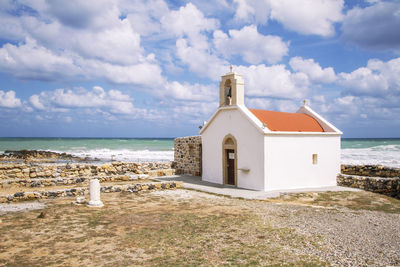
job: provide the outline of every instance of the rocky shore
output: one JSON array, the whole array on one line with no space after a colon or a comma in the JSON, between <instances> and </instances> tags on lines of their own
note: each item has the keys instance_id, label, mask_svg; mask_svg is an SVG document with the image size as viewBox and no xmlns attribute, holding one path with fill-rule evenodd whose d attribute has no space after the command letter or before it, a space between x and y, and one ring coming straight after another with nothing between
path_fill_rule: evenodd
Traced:
<instances>
[{"instance_id":1,"label":"rocky shore","mask_svg":"<svg viewBox=\"0 0 400 267\"><path fill-rule=\"evenodd\" d=\"M143 184L143 181L151 182L151 177L168 176L175 175L175 170L172 162L143 162L139 163L123 162L112 162L101 164L85 163L55 163L51 164L45 163L50 160L57 159L70 159L74 156L69 155L43 151L20 151L17 153L5 153L2 158L13 159L24 159L23 162L14 161L0 162L0 202L4 203L51 198L58 197L83 195L88 193L88 184L90 180L96 178L102 183L107 183L107 187L102 187L102 192L134 192L146 190L175 188L182 186L175 183L157 183ZM53 187L53 189L45 191L47 187Z\"/></svg>"},{"instance_id":2,"label":"rocky shore","mask_svg":"<svg viewBox=\"0 0 400 267\"><path fill-rule=\"evenodd\" d=\"M29 162L45 163L56 162L62 160L62 161L83 162L89 162L98 161L98 159L94 159L87 157L82 158L70 154L64 153L59 153L50 151L34 150L17 150L19 151L6 150L4 153L0 154L0 162L22 162L20 161Z\"/></svg>"}]
</instances>

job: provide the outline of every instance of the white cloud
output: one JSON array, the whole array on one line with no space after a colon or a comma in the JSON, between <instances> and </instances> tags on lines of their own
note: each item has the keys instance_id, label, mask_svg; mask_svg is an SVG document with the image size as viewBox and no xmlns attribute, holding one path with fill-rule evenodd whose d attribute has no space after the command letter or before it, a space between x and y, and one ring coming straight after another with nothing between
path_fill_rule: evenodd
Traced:
<instances>
[{"instance_id":1,"label":"white cloud","mask_svg":"<svg viewBox=\"0 0 400 267\"><path fill-rule=\"evenodd\" d=\"M160 96L165 96L171 97L177 100L201 101L210 101L215 100L219 90L218 86L214 85L202 85L197 83L193 84L185 83L181 83L174 81L175 82L168 83L165 89L158 90Z\"/></svg>"},{"instance_id":2,"label":"white cloud","mask_svg":"<svg viewBox=\"0 0 400 267\"><path fill-rule=\"evenodd\" d=\"M26 4L40 9L36 17L24 13L21 17L1 16L0 21L5 19L4 23L0 23L0 33L5 33L6 38L14 39L20 41L17 45L7 43L0 48L0 70L19 78L46 80L75 79L91 79L104 78L115 83L132 84L147 87L159 86L163 80L160 67L155 59L155 54L146 54L141 44L141 39L129 20L119 18L120 12L116 2L102 1L60 1L52 1L48 3L38 1ZM87 16L78 17L83 11ZM154 4L162 3L162 1L154 1ZM73 9L77 9L75 14Z\"/></svg>"},{"instance_id":3,"label":"white cloud","mask_svg":"<svg viewBox=\"0 0 400 267\"><path fill-rule=\"evenodd\" d=\"M219 25L218 20L206 18L203 14L195 5L188 3L187 5L180 8L165 15L161 20L164 30L179 38L175 41L176 49L176 57L184 64L188 66L190 71L195 73L200 76L209 78L213 80L217 80L221 74L227 69L228 63L217 56L211 50L206 33L216 29ZM166 63L170 64L171 60Z\"/></svg>"},{"instance_id":4,"label":"white cloud","mask_svg":"<svg viewBox=\"0 0 400 267\"><path fill-rule=\"evenodd\" d=\"M244 26L241 30L229 30L229 36L221 31L220 30L214 31L214 44L217 50L227 58L228 58L232 55L241 55L246 62L253 64L258 64L265 61L272 64L281 60L283 56L287 55L288 51L288 44L282 41L281 37L270 35L263 35L258 32L256 25Z\"/></svg>"},{"instance_id":5,"label":"white cloud","mask_svg":"<svg viewBox=\"0 0 400 267\"><path fill-rule=\"evenodd\" d=\"M117 13L107 18L102 18L108 23L94 28L90 27L79 29L69 27L57 21L46 22L35 17L27 16L20 18L22 24L26 34L37 41L39 45L42 45L49 49L57 51L58 50L66 51L77 54L84 58L91 59L99 59L109 63L118 64L133 64L138 62L143 55L144 51L141 45L140 35L134 30L129 20L127 19L120 20Z\"/></svg>"},{"instance_id":6,"label":"white cloud","mask_svg":"<svg viewBox=\"0 0 400 267\"><path fill-rule=\"evenodd\" d=\"M245 93L250 96L255 97L268 97L277 98L298 99L304 97L308 90L309 81L306 75L301 73L292 73L286 69L285 65L280 65L266 66L263 64L259 65L252 65L248 67L242 66L234 67L234 71L243 75L245 82Z\"/></svg>"},{"instance_id":7,"label":"white cloud","mask_svg":"<svg viewBox=\"0 0 400 267\"><path fill-rule=\"evenodd\" d=\"M133 99L128 95L124 94L120 91L112 89L108 91L108 96L109 94L110 99L114 100L123 101L133 101Z\"/></svg>"},{"instance_id":8,"label":"white cloud","mask_svg":"<svg viewBox=\"0 0 400 267\"><path fill-rule=\"evenodd\" d=\"M136 0L120 0L118 4L121 14L126 14L127 18L130 22L134 30L141 35L148 36L157 33L157 34L161 33L161 24L160 22L161 18L170 12L168 6L166 2L162 0L150 0L146 1Z\"/></svg>"},{"instance_id":9,"label":"white cloud","mask_svg":"<svg viewBox=\"0 0 400 267\"><path fill-rule=\"evenodd\" d=\"M30 98L30 102L35 109L42 110L46 110L54 112L62 112L69 109L99 108L104 109L108 112L115 114L134 114L137 112L143 113L142 109L135 108L132 102L132 98L128 95L124 94L120 91L116 90L111 90L107 92L101 87L96 86L89 90L82 88L75 88L74 90L68 89L57 89L53 91L44 91L37 95L32 95Z\"/></svg>"},{"instance_id":10,"label":"white cloud","mask_svg":"<svg viewBox=\"0 0 400 267\"><path fill-rule=\"evenodd\" d=\"M23 27L19 19L6 13L1 12L1 8L0 10L0 36L4 39L17 41L23 39L24 37L24 32Z\"/></svg>"},{"instance_id":11,"label":"white cloud","mask_svg":"<svg viewBox=\"0 0 400 267\"><path fill-rule=\"evenodd\" d=\"M156 86L161 86L164 80L161 73L162 71L159 65L152 62L145 62L137 64L124 66L106 63L101 61L95 60L82 60L80 63L87 74L91 77L102 77L107 79L112 82L116 83L125 84L133 84L145 86L152 88Z\"/></svg>"},{"instance_id":12,"label":"white cloud","mask_svg":"<svg viewBox=\"0 0 400 267\"><path fill-rule=\"evenodd\" d=\"M180 119L185 118L188 122L193 123L197 123L201 126L204 119L206 119L210 118L210 116L216 111L218 107L218 103L216 102L202 102L195 105L182 103L181 105L176 105L172 108L172 112L171 113L175 119Z\"/></svg>"},{"instance_id":13,"label":"white cloud","mask_svg":"<svg viewBox=\"0 0 400 267\"><path fill-rule=\"evenodd\" d=\"M342 20L343 16L342 11L344 4L344 0L300 0L295 2L291 0L281 0L279 1L270 1L271 5L271 19L274 19L280 22L287 28L303 34L312 34L324 36L332 36L335 32L333 24Z\"/></svg>"},{"instance_id":14,"label":"white cloud","mask_svg":"<svg viewBox=\"0 0 400 267\"><path fill-rule=\"evenodd\" d=\"M187 37L191 45L203 49L208 47L207 40L203 33L209 31L216 29L219 25L218 21L215 19L206 18L200 10L198 10L196 6L189 2L186 6L180 7L179 10L172 11L164 16L161 20L163 27L166 31L171 33L178 37L178 38Z\"/></svg>"},{"instance_id":15,"label":"white cloud","mask_svg":"<svg viewBox=\"0 0 400 267\"><path fill-rule=\"evenodd\" d=\"M207 77L213 80L219 80L220 76L225 73L228 69L229 63L219 58L215 55L209 53L208 50L195 48L189 45L186 39L179 39L176 43L177 55L180 60L189 67L189 70L203 77Z\"/></svg>"},{"instance_id":16,"label":"white cloud","mask_svg":"<svg viewBox=\"0 0 400 267\"><path fill-rule=\"evenodd\" d=\"M312 96L312 101L318 103L325 103L326 101L326 97L323 95L316 95Z\"/></svg>"},{"instance_id":17,"label":"white cloud","mask_svg":"<svg viewBox=\"0 0 400 267\"><path fill-rule=\"evenodd\" d=\"M343 86L349 89L352 93L357 94L379 94L379 92L383 90L387 90L388 86L385 79L383 75L374 73L370 68L362 67L350 73L340 73L341 80L338 82Z\"/></svg>"},{"instance_id":18,"label":"white cloud","mask_svg":"<svg viewBox=\"0 0 400 267\"><path fill-rule=\"evenodd\" d=\"M246 97L245 99L245 103L247 107L254 109L266 109L264 110L272 109L272 104L271 106L272 101L271 99L265 98L254 98Z\"/></svg>"},{"instance_id":19,"label":"white cloud","mask_svg":"<svg viewBox=\"0 0 400 267\"><path fill-rule=\"evenodd\" d=\"M350 73L339 73L340 79L338 83L346 88L346 93L356 95L365 95L380 96L398 94L400 93L400 58L396 58L385 62L375 59L369 60L367 66L357 69Z\"/></svg>"},{"instance_id":20,"label":"white cloud","mask_svg":"<svg viewBox=\"0 0 400 267\"><path fill-rule=\"evenodd\" d=\"M374 49L392 49L400 52L400 30L396 30L400 28L400 2L384 2L382 1L370 6L363 8L356 7L349 11L347 13L344 19L342 27L344 40L351 42L363 47Z\"/></svg>"},{"instance_id":21,"label":"white cloud","mask_svg":"<svg viewBox=\"0 0 400 267\"><path fill-rule=\"evenodd\" d=\"M326 37L331 36L335 33L335 30L333 24L341 21L343 17L342 11L344 4L344 0L299 0L295 1L291 0L281 0L277 1L273 0L266 0L250 1L236 0L238 7L236 11L235 19L251 23L266 24L269 19L276 20L283 24L284 27L302 34L312 34Z\"/></svg>"},{"instance_id":22,"label":"white cloud","mask_svg":"<svg viewBox=\"0 0 400 267\"><path fill-rule=\"evenodd\" d=\"M159 65L154 62L154 57L150 56L141 60L141 62L136 64L126 65L113 64L98 60L86 59L75 54L70 54L66 53L60 54L56 54L42 46L37 45L34 40L28 39L26 44L17 45L7 44L0 48L0 71L6 72L19 78L32 79L52 80L61 79L68 77L75 77L88 79L99 78L105 78L114 83L133 84L151 87L158 86L162 83L163 79Z\"/></svg>"},{"instance_id":23,"label":"white cloud","mask_svg":"<svg viewBox=\"0 0 400 267\"><path fill-rule=\"evenodd\" d=\"M1 90L0 91L0 107L12 108L16 108L21 106L21 100L18 98L16 98L16 92L11 90L6 92Z\"/></svg>"},{"instance_id":24,"label":"white cloud","mask_svg":"<svg viewBox=\"0 0 400 267\"><path fill-rule=\"evenodd\" d=\"M140 59L142 57L143 49L140 45L140 35L134 32L129 21L125 19L121 21L117 27L107 28L98 32L89 32L77 33L71 46L74 51L78 51L81 56L87 58L99 59L105 62L124 65L137 63Z\"/></svg>"},{"instance_id":25,"label":"white cloud","mask_svg":"<svg viewBox=\"0 0 400 267\"><path fill-rule=\"evenodd\" d=\"M270 9L270 1L260 0L251 1L241 0L233 0L233 2L237 4L237 8L235 14L235 20L240 21L249 22L253 23L266 24L268 20Z\"/></svg>"},{"instance_id":26,"label":"white cloud","mask_svg":"<svg viewBox=\"0 0 400 267\"><path fill-rule=\"evenodd\" d=\"M320 65L312 59L304 59L300 57L295 57L291 59L289 63L291 67L294 71L296 71L304 73L309 77L311 81L313 81L321 83L331 83L335 81L336 79L336 75L332 67L330 67L322 69Z\"/></svg>"},{"instance_id":27,"label":"white cloud","mask_svg":"<svg viewBox=\"0 0 400 267\"><path fill-rule=\"evenodd\" d=\"M10 44L5 44L0 50L0 71L6 72L18 77L25 78L48 79L52 79L55 77L62 76L79 75L79 68L74 65L72 58L58 55L49 50L44 47L37 45L36 41L28 38L25 43L18 46Z\"/></svg>"},{"instance_id":28,"label":"white cloud","mask_svg":"<svg viewBox=\"0 0 400 267\"><path fill-rule=\"evenodd\" d=\"M39 95L32 95L29 99L30 102L35 109L41 110L45 110L46 108L42 102L41 101Z\"/></svg>"},{"instance_id":29,"label":"white cloud","mask_svg":"<svg viewBox=\"0 0 400 267\"><path fill-rule=\"evenodd\" d=\"M46 1L46 12L65 25L73 28L102 27L109 23L109 20L113 17L118 13L117 7L113 1L101 0L87 0L83 1L79 0L71 0L67 1L59 0L52 0L50 1Z\"/></svg>"}]
</instances>

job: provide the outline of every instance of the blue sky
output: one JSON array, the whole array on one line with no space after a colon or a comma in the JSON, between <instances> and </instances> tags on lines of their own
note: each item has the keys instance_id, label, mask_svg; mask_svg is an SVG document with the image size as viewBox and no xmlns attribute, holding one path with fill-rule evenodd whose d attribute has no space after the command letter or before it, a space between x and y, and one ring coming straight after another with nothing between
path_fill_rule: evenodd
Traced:
<instances>
[{"instance_id":1,"label":"blue sky","mask_svg":"<svg viewBox=\"0 0 400 267\"><path fill-rule=\"evenodd\" d=\"M344 132L344 137L400 137L400 2L372 0L253 0L180 1L92 0L0 0L0 136L49 137L171 137L198 134L198 127L214 113L218 105L218 81L233 64L234 71L243 75L245 82L245 102L247 107L290 112L295 112L305 98L313 109L329 120Z\"/></svg>"}]
</instances>

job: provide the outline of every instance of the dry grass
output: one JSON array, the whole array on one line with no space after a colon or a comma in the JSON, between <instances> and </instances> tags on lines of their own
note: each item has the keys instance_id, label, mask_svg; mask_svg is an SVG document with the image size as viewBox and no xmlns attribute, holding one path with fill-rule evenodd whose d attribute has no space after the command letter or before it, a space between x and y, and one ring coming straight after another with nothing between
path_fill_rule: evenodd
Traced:
<instances>
[{"instance_id":1,"label":"dry grass","mask_svg":"<svg viewBox=\"0 0 400 267\"><path fill-rule=\"evenodd\" d=\"M46 209L25 212L9 213L3 216L0 225L0 265L9 266L124 266L132 265L149 266L213 266L217 265L252 266L324 266L330 263L321 261L315 256L326 250L324 238L319 235L302 234L291 228L285 227L275 222L285 219L277 203L335 208L363 209L393 213L400 213L400 201L367 192L335 192L294 194L267 201L253 201L228 198L187 190L167 190L132 194L127 192L103 194L102 198L105 208L90 208L85 205L79 206L71 204L73 198L64 198L48 200ZM283 208L290 212L289 217L308 210ZM41 212L45 212L44 218L37 218ZM273 211L266 212L273 205ZM315 212L314 217L321 216Z\"/></svg>"},{"instance_id":2,"label":"dry grass","mask_svg":"<svg viewBox=\"0 0 400 267\"><path fill-rule=\"evenodd\" d=\"M4 195L13 194L19 192L23 192L44 191L50 191L62 189L68 189L82 187L88 187L88 181L87 181L83 183L74 184L58 185L54 186L32 187L21 187L10 185L4 185L4 187L0 189L0 195ZM144 183L155 182L155 180L149 179L137 179L139 180L127 181L119 181L101 182L101 186L122 185L131 184Z\"/></svg>"},{"instance_id":3,"label":"dry grass","mask_svg":"<svg viewBox=\"0 0 400 267\"><path fill-rule=\"evenodd\" d=\"M294 230L286 228L275 228L270 225L269 221L257 215L244 205L240 205L243 201L205 195L201 193L177 190L175 192L186 192L188 198L176 198L170 195L159 195L151 193L132 194L124 193L104 194L103 199L105 207L101 209L70 205L72 199L57 199L48 203L45 219L37 218L41 211L33 211L8 214L2 218L3 222L0 226L2 241L0 247L0 264L7 266L41 266L45 265L66 266L98 265L106 266L147 265L177 266L242 265L280 265L284 264L318 266L326 264L317 259L309 256L296 253L297 247L309 242L310 237L299 236Z\"/></svg>"},{"instance_id":4,"label":"dry grass","mask_svg":"<svg viewBox=\"0 0 400 267\"><path fill-rule=\"evenodd\" d=\"M379 211L389 213L393 213L400 214L400 200L383 195L364 191L353 192L349 191L340 191L338 192L315 192L291 194L282 196L279 198L266 200L272 202L280 202L304 205L326 207L335 208L339 207L340 208L345 207L354 210L364 210Z\"/></svg>"}]
</instances>

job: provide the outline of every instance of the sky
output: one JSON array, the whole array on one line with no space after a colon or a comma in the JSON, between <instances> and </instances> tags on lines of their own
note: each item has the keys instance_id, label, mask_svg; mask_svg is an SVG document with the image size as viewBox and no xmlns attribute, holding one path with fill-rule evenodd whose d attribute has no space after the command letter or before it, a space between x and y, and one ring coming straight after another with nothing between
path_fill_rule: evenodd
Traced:
<instances>
[{"instance_id":1,"label":"sky","mask_svg":"<svg viewBox=\"0 0 400 267\"><path fill-rule=\"evenodd\" d=\"M295 113L305 98L310 107L343 131L343 137L400 137L400 1L358 0L255 0L175 1L153 0L146 1L130 0L0 0L0 137L175 137L199 134L199 128L218 108L219 81L232 64L234 72L242 74L245 82L245 103L246 107Z\"/></svg>"}]
</instances>

